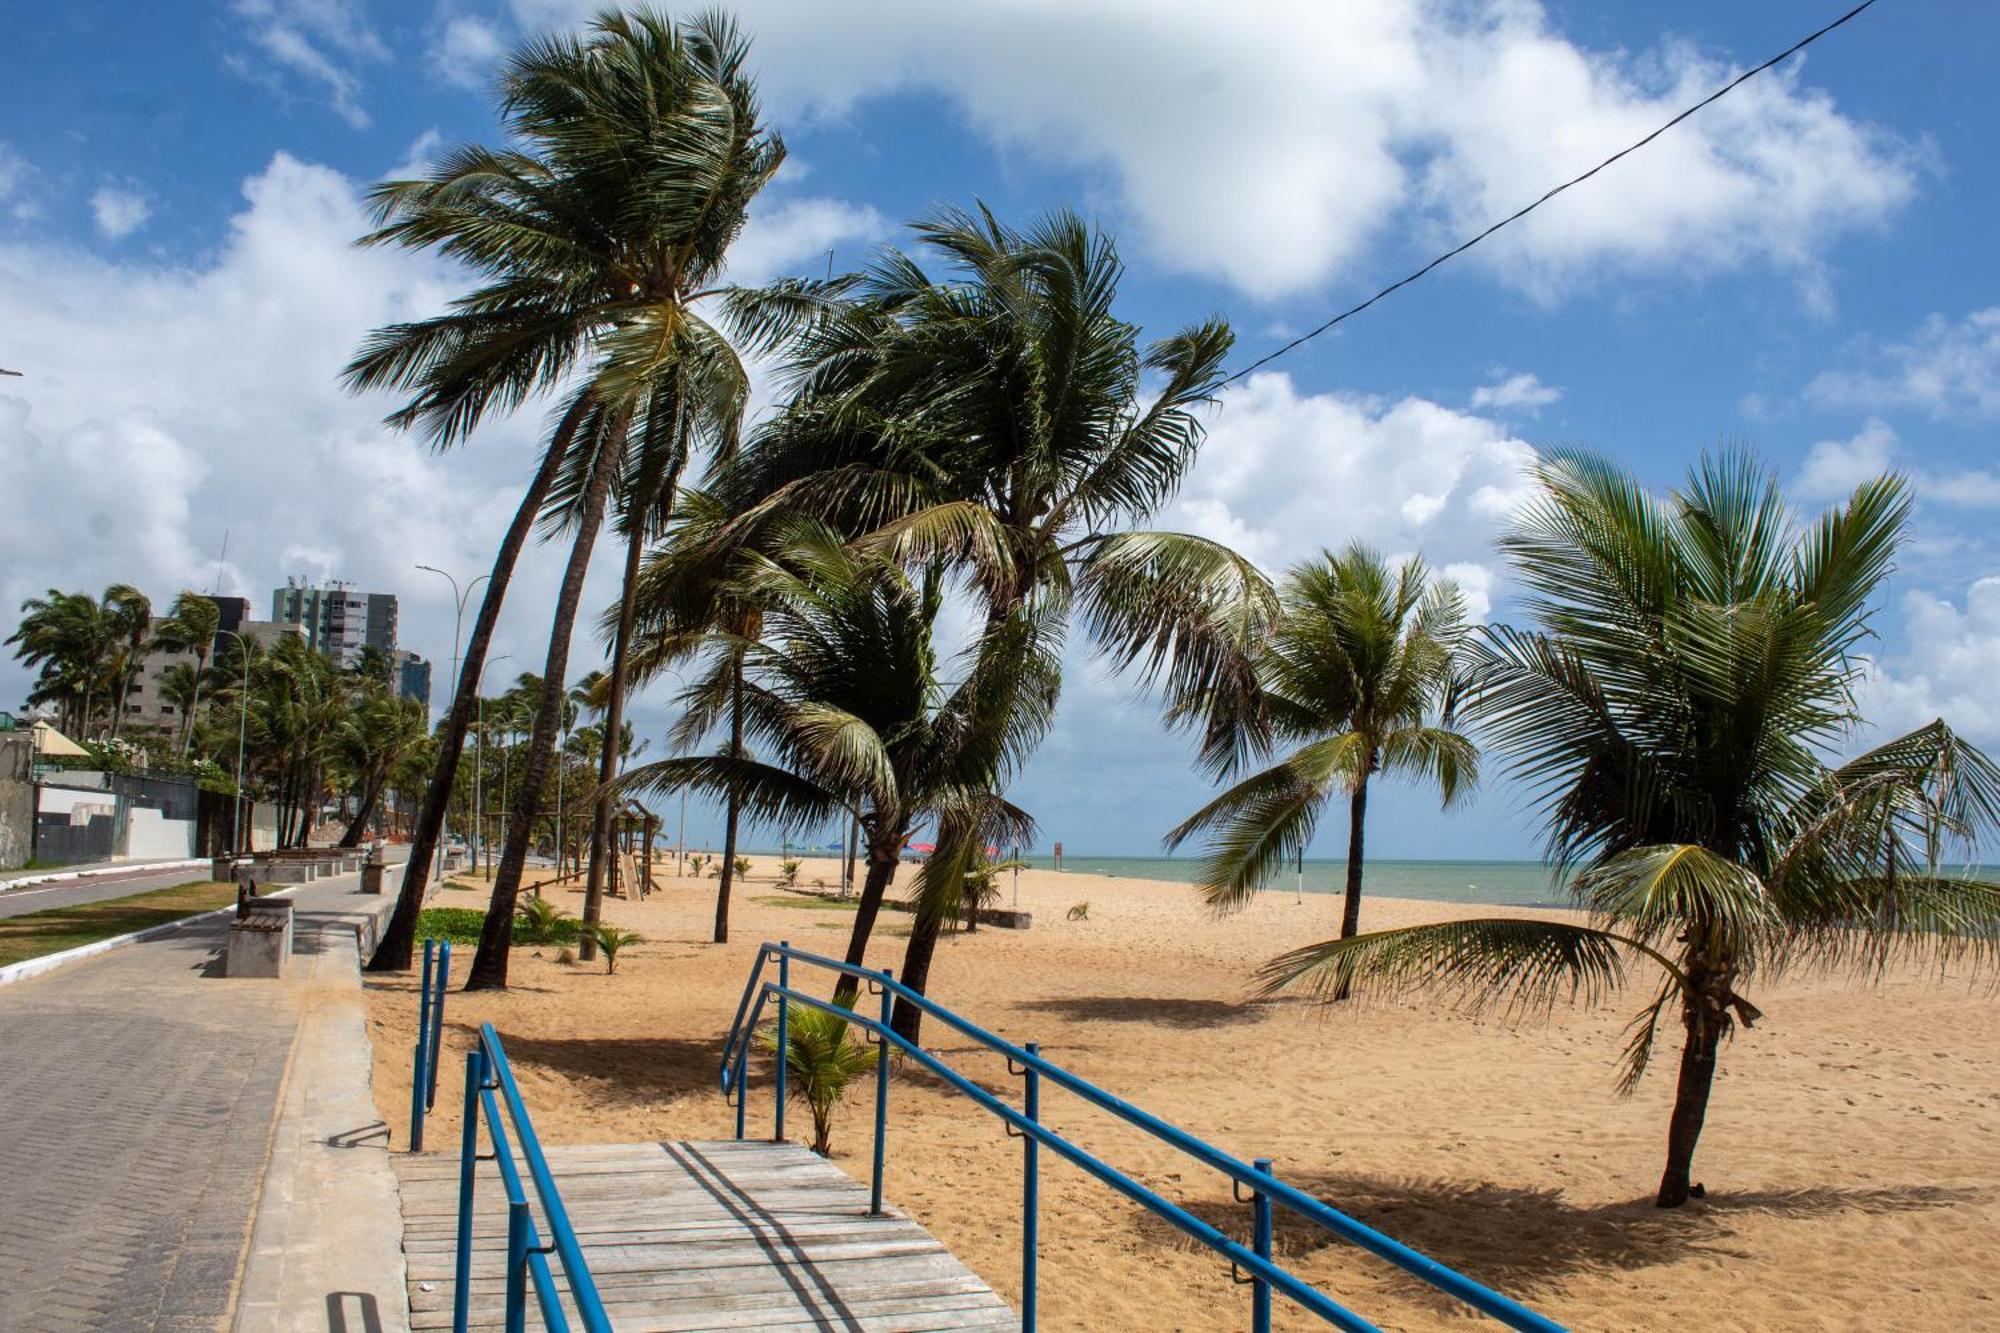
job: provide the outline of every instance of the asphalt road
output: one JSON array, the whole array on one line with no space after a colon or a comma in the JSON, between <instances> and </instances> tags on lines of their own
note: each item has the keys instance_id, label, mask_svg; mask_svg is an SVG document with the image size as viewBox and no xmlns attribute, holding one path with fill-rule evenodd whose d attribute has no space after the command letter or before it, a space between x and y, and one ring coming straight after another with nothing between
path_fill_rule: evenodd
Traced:
<instances>
[{"instance_id":1,"label":"asphalt road","mask_svg":"<svg viewBox=\"0 0 2000 1333\"><path fill-rule=\"evenodd\" d=\"M20 889L0 890L0 919L53 908L77 906L207 879L206 867L196 866L162 871L138 872L128 875L109 875L30 886Z\"/></svg>"}]
</instances>

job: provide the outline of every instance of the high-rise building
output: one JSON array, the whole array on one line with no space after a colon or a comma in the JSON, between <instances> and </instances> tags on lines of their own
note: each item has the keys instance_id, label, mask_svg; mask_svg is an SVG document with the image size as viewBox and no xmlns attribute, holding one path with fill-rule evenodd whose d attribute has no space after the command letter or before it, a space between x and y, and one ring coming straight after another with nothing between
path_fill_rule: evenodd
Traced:
<instances>
[{"instance_id":1,"label":"high-rise building","mask_svg":"<svg viewBox=\"0 0 2000 1333\"><path fill-rule=\"evenodd\" d=\"M392 658L396 650L398 604L395 595L355 592L350 585L334 583L318 588L296 580L288 580L287 586L273 591L272 621L294 623L304 628L311 646L327 654L342 670L356 667L363 647L372 647Z\"/></svg>"},{"instance_id":2,"label":"high-rise building","mask_svg":"<svg viewBox=\"0 0 2000 1333\"><path fill-rule=\"evenodd\" d=\"M169 679L170 670L178 664L193 669L199 656L192 651L151 647L146 653L139 673L134 679L124 700L127 727L169 731L181 727L187 701ZM231 637L239 635L268 650L290 636L304 637L304 627L293 623L261 622L244 619L249 604L242 598L211 597L222 612L222 623L206 660L212 670ZM155 616L152 623L155 634L163 620ZM205 684L202 697L206 699L213 686Z\"/></svg>"},{"instance_id":3,"label":"high-rise building","mask_svg":"<svg viewBox=\"0 0 2000 1333\"><path fill-rule=\"evenodd\" d=\"M419 655L405 651L398 651L393 655L394 681L398 697L419 701L428 711L430 703L432 678L431 664Z\"/></svg>"}]
</instances>

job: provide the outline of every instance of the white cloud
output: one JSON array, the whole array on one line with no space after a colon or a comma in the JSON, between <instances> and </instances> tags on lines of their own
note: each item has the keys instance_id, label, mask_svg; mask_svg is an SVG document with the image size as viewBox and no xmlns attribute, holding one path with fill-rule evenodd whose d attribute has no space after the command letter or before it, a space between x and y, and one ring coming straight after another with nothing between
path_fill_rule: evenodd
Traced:
<instances>
[{"instance_id":1,"label":"white cloud","mask_svg":"<svg viewBox=\"0 0 2000 1333\"><path fill-rule=\"evenodd\" d=\"M730 281L753 285L801 270L823 272L824 257L830 249L860 241L878 241L887 237L890 225L875 209L825 197L800 197L753 205L748 222L730 250Z\"/></svg>"},{"instance_id":2,"label":"white cloud","mask_svg":"<svg viewBox=\"0 0 2000 1333\"><path fill-rule=\"evenodd\" d=\"M106 238L114 241L123 239L139 229L151 216L151 205L144 194L135 189L106 184L95 191L90 200L93 216L98 229Z\"/></svg>"},{"instance_id":3,"label":"white cloud","mask_svg":"<svg viewBox=\"0 0 2000 1333\"><path fill-rule=\"evenodd\" d=\"M364 64L386 60L389 50L368 23L360 0L236 0L234 9L245 25L244 35L257 54L257 59L237 53L228 58L232 67L279 90L298 77L320 87L335 113L356 128L366 128L372 120L360 101L364 86L357 69Z\"/></svg>"},{"instance_id":4,"label":"white cloud","mask_svg":"<svg viewBox=\"0 0 2000 1333\"><path fill-rule=\"evenodd\" d=\"M1810 497L1829 498L1847 495L1857 486L1891 469L1898 442L1894 430L1880 419L1870 419L1857 434L1847 440L1827 439L1813 445L1799 474L1798 483L1801 493Z\"/></svg>"},{"instance_id":5,"label":"white cloud","mask_svg":"<svg viewBox=\"0 0 2000 1333\"><path fill-rule=\"evenodd\" d=\"M1504 368L1495 372L1505 377L1492 384L1481 386L1471 394L1470 405L1475 409L1494 409L1502 411L1517 409L1532 413L1562 398L1561 388L1544 384L1532 373L1505 375Z\"/></svg>"},{"instance_id":6,"label":"white cloud","mask_svg":"<svg viewBox=\"0 0 2000 1333\"><path fill-rule=\"evenodd\" d=\"M1535 451L1497 422L1415 397L1392 402L1350 393L1300 394L1286 373L1263 373L1228 392L1213 418L1207 443L1187 482L1156 525L1199 533L1229 544L1274 574L1325 549L1361 540L1393 556L1418 552L1459 580L1476 615L1489 614L1499 586L1490 539L1529 492L1525 472Z\"/></svg>"},{"instance_id":7,"label":"white cloud","mask_svg":"<svg viewBox=\"0 0 2000 1333\"><path fill-rule=\"evenodd\" d=\"M1877 410L1912 407L1935 417L2000 417L2000 305L1978 310L1955 322L1933 313L1905 342L1884 344L1864 343L1851 357L1861 365L1823 372L1807 386L1807 398L1823 406Z\"/></svg>"},{"instance_id":8,"label":"white cloud","mask_svg":"<svg viewBox=\"0 0 2000 1333\"><path fill-rule=\"evenodd\" d=\"M1181 270L1215 275L1261 298L1308 290L1354 272L1372 240L1415 234L1426 244L1462 238L1657 127L1732 73L1729 60L1676 41L1639 53L1587 50L1563 35L1534 0L1391 0L1365 5L1243 0L1222 20L1201 0L1101 0L1063 5L1027 0L962 7L918 0L767 0L744 15L756 41L754 61L775 116L841 115L865 99L902 89L928 90L957 101L976 131L998 146L1101 177L1155 255ZM1793 67L1761 77L1471 254L1506 283L1545 298L1608 271L1686 275L1763 262L1823 283L1819 257L1832 237L1882 224L1915 194L1925 152L1842 114ZM588 18L598 0L512 0L522 27Z\"/></svg>"},{"instance_id":9,"label":"white cloud","mask_svg":"<svg viewBox=\"0 0 2000 1333\"><path fill-rule=\"evenodd\" d=\"M1993 685L2000 677L2000 576L1987 576L1972 582L1965 594L1962 609L1943 597L1917 590L1904 594L1903 603L1905 653L1874 664L1863 693L1863 714L1886 734L1897 734L1941 717L1977 744L2000 743L2000 693Z\"/></svg>"},{"instance_id":10,"label":"white cloud","mask_svg":"<svg viewBox=\"0 0 2000 1333\"><path fill-rule=\"evenodd\" d=\"M356 182L282 154L244 184L244 203L217 252L198 266L107 259L59 244L0 244L0 326L9 330L10 365L27 377L0 381L0 491L17 500L0 532L0 635L10 629L21 600L51 587L99 589L115 579L135 582L159 601L186 586L245 594L261 610L287 573L332 574L402 596L404 645L442 662L450 656L451 610L441 581L411 571L419 560L469 574L485 570L533 463L541 415L532 409L485 429L466 447L442 458L379 424L388 401L348 397L337 384L341 367L371 327L440 309L462 281L435 259L351 245L368 224ZM538 545L524 558L500 636L525 664L539 665L561 553ZM0 663L0 698L17 699L27 678L11 659ZM576 661L595 656L587 636L576 643ZM226 532L229 566L216 568Z\"/></svg>"},{"instance_id":11,"label":"white cloud","mask_svg":"<svg viewBox=\"0 0 2000 1333\"><path fill-rule=\"evenodd\" d=\"M489 23L470 16L458 16L447 21L433 41L428 52L431 66L447 81L460 87L476 90L483 89L489 81L493 68L506 53L506 45L498 31Z\"/></svg>"},{"instance_id":12,"label":"white cloud","mask_svg":"<svg viewBox=\"0 0 2000 1333\"><path fill-rule=\"evenodd\" d=\"M1880 418L1870 418L1856 435L1846 440L1832 439L1817 442L1809 452L1799 476L1800 493L1813 498L1843 498L1857 486L1890 470L1902 472L1918 495L1933 502L1962 507L2000 507L2000 474L1986 470L1970 469L1935 471L1900 463L1901 446L1896 432Z\"/></svg>"}]
</instances>

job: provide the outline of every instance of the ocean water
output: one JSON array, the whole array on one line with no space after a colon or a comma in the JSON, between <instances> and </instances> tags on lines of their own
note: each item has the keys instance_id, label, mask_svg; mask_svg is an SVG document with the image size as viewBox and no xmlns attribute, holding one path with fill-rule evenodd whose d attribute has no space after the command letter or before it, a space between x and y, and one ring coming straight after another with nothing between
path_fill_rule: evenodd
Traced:
<instances>
[{"instance_id":1,"label":"ocean water","mask_svg":"<svg viewBox=\"0 0 2000 1333\"><path fill-rule=\"evenodd\" d=\"M1364 868L1364 891L1373 895L1452 902L1510 905L1572 905L1546 865L1533 861L1468 861L1369 859ZM1194 884L1197 861L1190 857L1098 857L1065 854L1064 871ZM1306 893L1337 894L1344 890L1346 871L1345 859L1307 859L1303 866L1303 888ZM1300 880L1289 868L1268 884L1266 892L1293 893ZM1038 868L1052 868L1052 857L1037 853L1022 859Z\"/></svg>"}]
</instances>

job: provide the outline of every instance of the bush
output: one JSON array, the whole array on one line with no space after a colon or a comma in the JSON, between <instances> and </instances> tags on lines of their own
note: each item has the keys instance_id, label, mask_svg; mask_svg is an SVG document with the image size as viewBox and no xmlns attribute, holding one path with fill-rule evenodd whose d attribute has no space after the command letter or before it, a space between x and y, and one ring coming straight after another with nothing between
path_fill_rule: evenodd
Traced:
<instances>
[{"instance_id":1,"label":"bush","mask_svg":"<svg viewBox=\"0 0 2000 1333\"><path fill-rule=\"evenodd\" d=\"M638 932L626 930L610 923L601 921L583 926L583 932L602 950L607 966L607 974L615 974L617 955L625 946L644 942L644 937Z\"/></svg>"},{"instance_id":2,"label":"bush","mask_svg":"<svg viewBox=\"0 0 2000 1333\"><path fill-rule=\"evenodd\" d=\"M801 862L796 858L786 858L781 862L779 882L782 886L790 887L795 885L801 868Z\"/></svg>"},{"instance_id":3,"label":"bush","mask_svg":"<svg viewBox=\"0 0 2000 1333\"><path fill-rule=\"evenodd\" d=\"M808 1106L814 1125L813 1151L823 1157L829 1156L832 1114L854 1077L875 1066L878 1055L868 1044L849 1035L847 1020L828 1011L794 1004L787 1015L787 1055L788 1091ZM774 1023L760 1030L759 1041L764 1050L777 1051L776 1027Z\"/></svg>"},{"instance_id":4,"label":"bush","mask_svg":"<svg viewBox=\"0 0 2000 1333\"><path fill-rule=\"evenodd\" d=\"M432 907L420 912L417 930L418 938L450 939L456 946L477 945L487 914L479 909L454 907ZM545 937L536 938L534 930L518 915L513 924L513 941L518 944L574 944L579 937L580 921L558 914Z\"/></svg>"}]
</instances>

